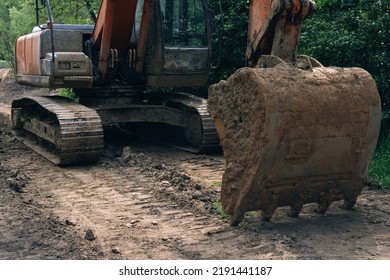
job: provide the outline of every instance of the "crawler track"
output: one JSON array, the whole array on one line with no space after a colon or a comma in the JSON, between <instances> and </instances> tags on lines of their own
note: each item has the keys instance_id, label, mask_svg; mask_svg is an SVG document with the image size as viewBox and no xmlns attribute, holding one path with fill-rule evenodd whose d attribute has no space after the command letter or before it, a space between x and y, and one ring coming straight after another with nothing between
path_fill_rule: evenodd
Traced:
<instances>
[{"instance_id":1,"label":"crawler track","mask_svg":"<svg viewBox=\"0 0 390 280\"><path fill-rule=\"evenodd\" d=\"M45 157L54 163L60 165L94 162L98 160L103 150L103 132L99 116L95 111L68 99L56 96L48 97L28 97L16 100L12 104L12 116L14 127L15 128L33 135L36 141L32 141L27 136L23 140L26 144ZM37 142L42 144L39 146Z\"/></svg>"},{"instance_id":2,"label":"crawler track","mask_svg":"<svg viewBox=\"0 0 390 280\"><path fill-rule=\"evenodd\" d=\"M180 104L185 107L184 110L189 110L196 111L200 118L201 127L200 132L196 132L201 134L199 144L193 147L178 147L185 150L197 153L206 153L217 150L220 146L220 142L217 133L213 120L208 112L207 107L207 100L199 97L188 94L182 93L174 93L176 94L167 95L167 99L175 103ZM192 131L187 131L190 133Z\"/></svg>"},{"instance_id":3,"label":"crawler track","mask_svg":"<svg viewBox=\"0 0 390 280\"><path fill-rule=\"evenodd\" d=\"M14 128L22 132L17 135L28 146L57 165L65 165L94 162L98 160L102 152L104 144L101 117L97 114L101 114L101 109L94 110L66 98L55 96L46 96L40 97L32 96L12 101L12 116ZM188 119L188 126L185 133L188 138L194 140L193 146L173 145L176 147L196 153L203 153L216 150L219 146L219 141L213 121L207 111L207 101L195 96L179 93L161 97L176 108L171 108L165 105L161 105L157 112L164 112L164 110L177 110L183 117ZM128 110L130 116L132 110L142 108L137 106L125 108L107 108L115 113L115 110ZM104 119L108 117L103 114L102 116L107 124L113 121ZM152 110L156 110L156 105L151 105ZM116 118L109 114L108 118L116 119Z\"/></svg>"}]
</instances>

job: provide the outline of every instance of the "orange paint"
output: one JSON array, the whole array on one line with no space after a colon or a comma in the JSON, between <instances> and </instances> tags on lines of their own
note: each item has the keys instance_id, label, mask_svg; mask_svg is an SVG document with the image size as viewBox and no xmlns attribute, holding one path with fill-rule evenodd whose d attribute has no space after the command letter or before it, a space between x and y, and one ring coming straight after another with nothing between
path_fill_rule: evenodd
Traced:
<instances>
[{"instance_id":1,"label":"orange paint","mask_svg":"<svg viewBox=\"0 0 390 280\"><path fill-rule=\"evenodd\" d=\"M35 33L29 34L18 38L16 41L15 50L16 56L16 60L17 74L30 75L41 75L40 66L40 38L41 32L37 32Z\"/></svg>"},{"instance_id":2,"label":"orange paint","mask_svg":"<svg viewBox=\"0 0 390 280\"><path fill-rule=\"evenodd\" d=\"M249 14L248 38L248 42L253 42L255 39L257 35L267 16L269 15L271 7L273 0L252 0L251 3Z\"/></svg>"},{"instance_id":3,"label":"orange paint","mask_svg":"<svg viewBox=\"0 0 390 280\"><path fill-rule=\"evenodd\" d=\"M294 6L292 12L293 15L299 14L298 13L301 7L300 1L298 0L294 0Z\"/></svg>"}]
</instances>

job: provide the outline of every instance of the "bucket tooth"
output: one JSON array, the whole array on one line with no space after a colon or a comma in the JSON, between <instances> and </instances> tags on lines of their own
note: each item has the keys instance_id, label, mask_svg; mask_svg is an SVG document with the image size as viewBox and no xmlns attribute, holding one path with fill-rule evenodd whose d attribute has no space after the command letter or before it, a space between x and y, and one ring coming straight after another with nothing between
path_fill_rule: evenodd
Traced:
<instances>
[{"instance_id":1,"label":"bucket tooth","mask_svg":"<svg viewBox=\"0 0 390 280\"><path fill-rule=\"evenodd\" d=\"M346 210L353 210L356 203L357 198L354 198L350 199L344 199L343 205L339 208Z\"/></svg>"},{"instance_id":2,"label":"bucket tooth","mask_svg":"<svg viewBox=\"0 0 390 280\"><path fill-rule=\"evenodd\" d=\"M325 214L329 207L331 203L328 201L323 201L325 202L318 203L318 207L314 210L316 212L314 213L321 214Z\"/></svg>"},{"instance_id":3,"label":"bucket tooth","mask_svg":"<svg viewBox=\"0 0 390 280\"><path fill-rule=\"evenodd\" d=\"M298 217L303 207L303 204L301 203L297 204L295 204L291 206L290 207L288 214L289 217Z\"/></svg>"},{"instance_id":4,"label":"bucket tooth","mask_svg":"<svg viewBox=\"0 0 390 280\"><path fill-rule=\"evenodd\" d=\"M276 209L277 208L273 206L269 206L271 207L268 207L262 211L261 221L265 221L269 222L272 216Z\"/></svg>"}]
</instances>

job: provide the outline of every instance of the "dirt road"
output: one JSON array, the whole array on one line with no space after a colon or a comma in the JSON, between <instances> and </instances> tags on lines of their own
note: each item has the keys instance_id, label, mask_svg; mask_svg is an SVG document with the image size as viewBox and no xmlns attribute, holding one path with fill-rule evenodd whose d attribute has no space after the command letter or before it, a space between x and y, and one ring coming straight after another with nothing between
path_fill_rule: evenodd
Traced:
<instances>
[{"instance_id":1,"label":"dirt road","mask_svg":"<svg viewBox=\"0 0 390 280\"><path fill-rule=\"evenodd\" d=\"M9 80L0 84L0 259L390 259L390 253L390 192L367 187L359 198L354 211L339 210L337 203L332 204L326 215L319 215L312 212L316 205L306 205L299 218L289 218L284 208L278 209L270 222L262 222L258 213L249 213L240 227L230 227L226 221L222 220L214 208L215 201L219 199L219 187L224 167L223 155L195 155L144 141L137 138L108 141L104 155L97 164L62 168L55 166L20 143L12 133L9 120L9 106L13 98L28 94L40 94L48 92L15 85Z\"/></svg>"}]
</instances>

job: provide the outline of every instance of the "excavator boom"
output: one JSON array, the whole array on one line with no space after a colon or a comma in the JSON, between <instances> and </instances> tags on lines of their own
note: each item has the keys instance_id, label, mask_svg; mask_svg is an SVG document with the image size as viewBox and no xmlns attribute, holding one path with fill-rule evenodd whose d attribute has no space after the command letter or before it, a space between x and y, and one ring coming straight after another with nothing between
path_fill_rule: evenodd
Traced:
<instances>
[{"instance_id":1,"label":"excavator boom","mask_svg":"<svg viewBox=\"0 0 390 280\"><path fill-rule=\"evenodd\" d=\"M130 49L131 38L134 28L138 1L116 0L102 0L94 30L92 34L92 39L96 48L100 50L99 59L99 78L104 79L106 75L108 64L108 59L110 55L110 49L125 51ZM136 64L135 68L138 75L142 74L145 50L148 31L150 20L153 10L154 0L144 0L143 5L142 18L140 24L139 37L136 49L137 53L135 60Z\"/></svg>"},{"instance_id":2,"label":"excavator boom","mask_svg":"<svg viewBox=\"0 0 390 280\"><path fill-rule=\"evenodd\" d=\"M296 59L296 52L302 23L305 18L311 15L315 12L315 2L308 0L297 0L291 1L279 0L275 1L269 0L262 1L258 0L252 0L249 13L248 41L246 55L246 65L254 68L258 60L261 55L274 55L282 59L287 62L294 63Z\"/></svg>"}]
</instances>

